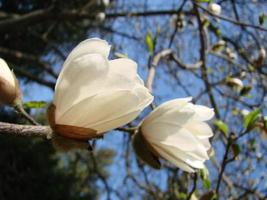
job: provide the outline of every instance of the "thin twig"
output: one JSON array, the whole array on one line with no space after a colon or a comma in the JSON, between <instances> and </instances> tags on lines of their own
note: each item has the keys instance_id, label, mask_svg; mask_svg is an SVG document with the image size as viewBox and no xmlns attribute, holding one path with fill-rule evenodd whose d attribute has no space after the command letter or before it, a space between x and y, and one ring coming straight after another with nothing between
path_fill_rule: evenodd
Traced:
<instances>
[{"instance_id":1,"label":"thin twig","mask_svg":"<svg viewBox=\"0 0 267 200\"><path fill-rule=\"evenodd\" d=\"M198 178L197 173L194 173L194 181L193 186L190 192L187 197L187 200L190 200L195 191L197 186L197 182Z\"/></svg>"},{"instance_id":2,"label":"thin twig","mask_svg":"<svg viewBox=\"0 0 267 200\"><path fill-rule=\"evenodd\" d=\"M39 125L39 123L34 120L24 109L22 104L20 103L16 105L15 104L14 108L19 114L32 124L35 125Z\"/></svg>"}]
</instances>

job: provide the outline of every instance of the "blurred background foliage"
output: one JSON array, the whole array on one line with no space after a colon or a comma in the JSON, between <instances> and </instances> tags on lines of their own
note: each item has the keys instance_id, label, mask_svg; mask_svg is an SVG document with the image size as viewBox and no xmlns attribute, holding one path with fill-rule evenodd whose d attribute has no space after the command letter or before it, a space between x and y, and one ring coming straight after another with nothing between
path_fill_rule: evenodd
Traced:
<instances>
[{"instance_id":1,"label":"blurred background foliage","mask_svg":"<svg viewBox=\"0 0 267 200\"><path fill-rule=\"evenodd\" d=\"M213 0L222 6L222 18L215 17L206 10L209 0L166 0L79 0L0 0L0 54L14 70L19 79L24 92L24 101L48 101L35 110L31 104L24 104L29 112L42 124L46 124L45 106L51 101L56 78L66 57L73 47L86 38L96 36L108 40L112 45L111 58L124 56L128 56L138 62L140 75L145 78L155 56L162 51L170 48L172 53L162 58L158 64L153 93L157 105L168 99L193 95L193 102L214 107L216 114L213 127L215 135L211 143L214 149L211 161L207 162L208 171L203 171L197 175L187 174L163 161L163 169L157 172L146 166L134 157L129 136L115 131L102 140L93 142L95 147L93 152L85 150L75 150L64 152L54 148L50 142L37 138L25 138L0 136L0 199L147 199L201 199L212 199L218 194L217 199L267 199L267 156L266 135L267 131L266 114L267 69L266 54L267 43L266 0ZM26 124L12 109L2 107L0 111L0 121ZM244 121L253 121L252 116L248 120L247 113L259 108L253 127L248 130ZM208 48L202 49L200 27L204 30L204 35ZM228 146L230 147L228 159L223 160ZM239 79L243 85L237 84L234 79ZM205 50L206 56L203 61L202 54ZM198 2L198 8L194 6L193 2ZM220 177L223 168L224 174Z\"/></svg>"}]
</instances>

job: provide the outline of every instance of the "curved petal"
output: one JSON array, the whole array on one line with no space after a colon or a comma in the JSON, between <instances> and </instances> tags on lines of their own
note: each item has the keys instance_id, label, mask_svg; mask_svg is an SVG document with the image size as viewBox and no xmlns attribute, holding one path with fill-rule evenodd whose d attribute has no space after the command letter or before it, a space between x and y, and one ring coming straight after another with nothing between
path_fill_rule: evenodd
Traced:
<instances>
[{"instance_id":1,"label":"curved petal","mask_svg":"<svg viewBox=\"0 0 267 200\"><path fill-rule=\"evenodd\" d=\"M64 67L65 70L60 73L62 79L58 79L56 85L54 99L54 104L57 108L57 113L56 118L61 117L62 114L75 104L99 92L103 88L108 71L108 62L104 57L99 54L87 54L74 60Z\"/></svg>"},{"instance_id":2,"label":"curved petal","mask_svg":"<svg viewBox=\"0 0 267 200\"><path fill-rule=\"evenodd\" d=\"M118 74L122 76L126 77L132 81L133 81L137 84L144 86L144 82L143 81L139 76L137 73L137 63L134 61L130 59L126 58L118 58L120 59L111 60L109 61L110 67L110 72L113 74Z\"/></svg>"},{"instance_id":3,"label":"curved petal","mask_svg":"<svg viewBox=\"0 0 267 200\"><path fill-rule=\"evenodd\" d=\"M195 111L195 114L193 120L200 121L206 121L211 119L212 117L213 119L214 114L214 110L211 108L205 106L199 105L195 105L190 103L186 106L189 107Z\"/></svg>"},{"instance_id":4,"label":"curved petal","mask_svg":"<svg viewBox=\"0 0 267 200\"><path fill-rule=\"evenodd\" d=\"M76 46L71 52L68 57L67 56L66 62L68 62L76 58L84 55L85 54L99 54L106 58L108 58L108 56L110 51L110 47L112 47L104 40L102 40L98 38L92 38L83 41Z\"/></svg>"},{"instance_id":5,"label":"curved petal","mask_svg":"<svg viewBox=\"0 0 267 200\"><path fill-rule=\"evenodd\" d=\"M164 145L176 147L182 151L190 152L199 155L204 158L208 159L208 156L205 148L204 147L197 138L186 129L185 128L170 124L162 123L156 123L158 124L153 124L153 126L142 127L142 132L147 141L159 144L164 144Z\"/></svg>"},{"instance_id":6,"label":"curved petal","mask_svg":"<svg viewBox=\"0 0 267 200\"><path fill-rule=\"evenodd\" d=\"M188 98L181 98L168 101L164 103L159 106L148 115L145 119L143 123L146 124L146 123L150 123L155 119L159 118L165 115L165 113L166 113L171 110L175 110L178 111L190 101L191 101L192 98L190 97L186 97Z\"/></svg>"},{"instance_id":7,"label":"curved petal","mask_svg":"<svg viewBox=\"0 0 267 200\"><path fill-rule=\"evenodd\" d=\"M195 135L196 137L201 138L208 138L213 136L213 134L212 130L208 124L204 122L195 122L189 121L188 123L184 124L184 128L185 128Z\"/></svg>"},{"instance_id":8,"label":"curved petal","mask_svg":"<svg viewBox=\"0 0 267 200\"><path fill-rule=\"evenodd\" d=\"M95 125L91 125L89 126L93 128L91 129L94 129L98 131L98 133L103 133L114 129L122 126L132 121L139 115L141 111L139 109L138 111L134 111L132 112L112 120L102 122L99 124Z\"/></svg>"},{"instance_id":9,"label":"curved petal","mask_svg":"<svg viewBox=\"0 0 267 200\"><path fill-rule=\"evenodd\" d=\"M120 91L103 92L94 96L87 98L73 106L65 113L59 118L57 122L61 124L65 124L74 125L78 126L91 128L95 124L99 124L119 118L125 116L131 112L139 110L138 106L139 102L138 97L128 90L122 90ZM118 126L124 125L129 122L128 119Z\"/></svg>"},{"instance_id":10,"label":"curved petal","mask_svg":"<svg viewBox=\"0 0 267 200\"><path fill-rule=\"evenodd\" d=\"M183 109L181 113L181 110L179 110L173 109L169 111L151 121L150 124L161 123L159 122L175 125L180 127L192 120L192 116L194 115L194 111L190 109Z\"/></svg>"},{"instance_id":11,"label":"curved petal","mask_svg":"<svg viewBox=\"0 0 267 200\"><path fill-rule=\"evenodd\" d=\"M76 46L71 52L68 56L63 65L63 67L61 70L61 72L58 78L58 81L61 81L62 77L62 75L66 69L66 66L70 65L71 62L79 57L81 57L87 54L97 54L101 55L105 58L107 59L110 51L110 45L104 40L102 40L98 38L92 38L83 41Z\"/></svg>"},{"instance_id":12,"label":"curved petal","mask_svg":"<svg viewBox=\"0 0 267 200\"><path fill-rule=\"evenodd\" d=\"M184 152L179 150L180 149L171 146L167 146L160 144L154 144L153 147L155 147L156 150L159 154L161 150L165 152L171 156L184 162L192 167L197 168L204 168L204 163L205 159L202 158L200 159Z\"/></svg>"},{"instance_id":13,"label":"curved petal","mask_svg":"<svg viewBox=\"0 0 267 200\"><path fill-rule=\"evenodd\" d=\"M203 145L207 151L211 148L211 146L210 142L208 138L202 138L198 140L200 140L200 141Z\"/></svg>"},{"instance_id":14,"label":"curved petal","mask_svg":"<svg viewBox=\"0 0 267 200\"><path fill-rule=\"evenodd\" d=\"M189 172L195 172L194 169L193 169L187 164L186 164L181 160L174 154L169 152L165 149L155 145L156 146L153 146L157 152L158 152L161 157L167 160L183 170Z\"/></svg>"},{"instance_id":15,"label":"curved petal","mask_svg":"<svg viewBox=\"0 0 267 200\"><path fill-rule=\"evenodd\" d=\"M105 88L107 91L114 90L132 90L136 88L141 88L148 93L148 90L145 88L143 83L138 75L136 71L136 64L135 62L130 60L131 59L118 59L109 62L110 66L109 71L109 73L106 79L106 84ZM122 63L124 63L127 65L122 65ZM121 69L121 68L125 68L126 69Z\"/></svg>"},{"instance_id":16,"label":"curved petal","mask_svg":"<svg viewBox=\"0 0 267 200\"><path fill-rule=\"evenodd\" d=\"M130 59L126 58L118 58L120 59L111 60L109 61L110 67L110 71L114 73L119 74L123 76L125 76L130 79L135 79L135 78L137 75L137 63Z\"/></svg>"},{"instance_id":17,"label":"curved petal","mask_svg":"<svg viewBox=\"0 0 267 200\"><path fill-rule=\"evenodd\" d=\"M5 80L13 87L15 87L15 81L14 76L7 64L4 60L0 58L0 78L4 79Z\"/></svg>"},{"instance_id":18,"label":"curved petal","mask_svg":"<svg viewBox=\"0 0 267 200\"><path fill-rule=\"evenodd\" d=\"M149 90L146 87L142 86L138 86L134 88L133 91L138 98L139 98L139 102L138 109L142 110L150 104L151 104L154 98L151 94Z\"/></svg>"}]
</instances>

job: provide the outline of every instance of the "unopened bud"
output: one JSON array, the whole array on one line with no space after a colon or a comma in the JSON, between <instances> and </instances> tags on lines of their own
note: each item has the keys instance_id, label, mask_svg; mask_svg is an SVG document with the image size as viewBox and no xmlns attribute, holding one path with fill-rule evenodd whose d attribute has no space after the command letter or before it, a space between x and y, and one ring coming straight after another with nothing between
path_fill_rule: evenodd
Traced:
<instances>
[{"instance_id":1,"label":"unopened bud","mask_svg":"<svg viewBox=\"0 0 267 200\"><path fill-rule=\"evenodd\" d=\"M106 16L104 12L101 12L96 15L96 19L100 22L103 22L104 21Z\"/></svg>"},{"instance_id":2,"label":"unopened bud","mask_svg":"<svg viewBox=\"0 0 267 200\"><path fill-rule=\"evenodd\" d=\"M214 3L210 3L208 6L208 10L213 14L218 15L220 15L221 11L221 6L218 4Z\"/></svg>"},{"instance_id":3,"label":"unopened bud","mask_svg":"<svg viewBox=\"0 0 267 200\"><path fill-rule=\"evenodd\" d=\"M19 85L17 80L14 74L10 69L7 64L4 60L0 58L0 103L2 104L11 105L15 105L19 103L21 98L21 95Z\"/></svg>"}]
</instances>

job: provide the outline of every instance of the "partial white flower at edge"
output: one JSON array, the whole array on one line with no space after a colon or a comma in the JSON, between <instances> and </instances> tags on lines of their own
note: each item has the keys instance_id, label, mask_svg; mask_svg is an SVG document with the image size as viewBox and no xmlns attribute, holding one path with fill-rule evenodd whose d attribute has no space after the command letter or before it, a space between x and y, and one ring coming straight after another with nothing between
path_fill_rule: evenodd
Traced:
<instances>
[{"instance_id":1,"label":"partial white flower at edge","mask_svg":"<svg viewBox=\"0 0 267 200\"><path fill-rule=\"evenodd\" d=\"M145 87L143 82L137 74L137 64L131 59L124 58L112 60L108 60L108 56L110 51L110 45L105 41L97 38L93 38L84 41L74 48L67 58L60 73L56 84L53 105L50 106L49 117L50 124L56 133L70 138L85 140L100 136L105 132L124 125L135 119L139 115L141 111L153 101L153 97Z\"/></svg>"},{"instance_id":2,"label":"partial white flower at edge","mask_svg":"<svg viewBox=\"0 0 267 200\"><path fill-rule=\"evenodd\" d=\"M211 119L214 115L213 109L199 105L195 105L190 102L191 98L186 98L176 99L163 103L153 111L146 117L141 126L141 130L139 133L148 145L148 149L150 149L154 156L161 157L169 161L178 167L188 172L194 172L196 168L204 168L204 162L209 159L207 151L211 148L209 138L213 136L212 130L206 122L206 121Z\"/></svg>"},{"instance_id":3,"label":"partial white flower at edge","mask_svg":"<svg viewBox=\"0 0 267 200\"><path fill-rule=\"evenodd\" d=\"M21 95L19 85L17 80L14 74L10 69L7 64L4 60L0 58L0 103L8 105L14 105L20 102Z\"/></svg>"}]
</instances>

